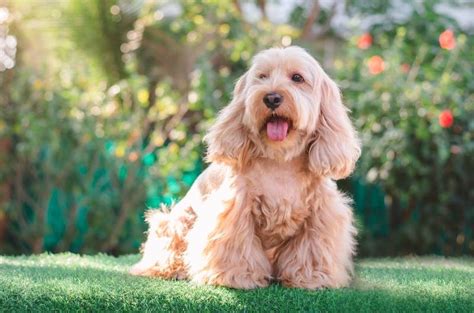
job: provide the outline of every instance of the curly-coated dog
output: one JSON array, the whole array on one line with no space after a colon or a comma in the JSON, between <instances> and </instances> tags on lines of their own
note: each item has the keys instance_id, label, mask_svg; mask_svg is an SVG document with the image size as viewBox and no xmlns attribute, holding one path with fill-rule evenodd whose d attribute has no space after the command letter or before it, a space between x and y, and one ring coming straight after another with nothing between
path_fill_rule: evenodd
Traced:
<instances>
[{"instance_id":1,"label":"curly-coated dog","mask_svg":"<svg viewBox=\"0 0 474 313\"><path fill-rule=\"evenodd\" d=\"M207 159L211 164L199 177L185 197L170 210L152 210L146 215L149 226L148 237L143 246L143 259L130 270L132 274L174 279L188 279L197 283L248 289L267 286L273 279L286 286L312 289L326 287L340 287L349 285L353 268L352 259L355 248L353 217L349 199L337 190L335 180L347 177L352 171L361 151L359 141L341 99L340 91L314 58L301 48L293 46L285 48L271 48L256 55L250 68L237 82L231 103L222 110L204 140L208 145Z\"/></svg>"}]
</instances>

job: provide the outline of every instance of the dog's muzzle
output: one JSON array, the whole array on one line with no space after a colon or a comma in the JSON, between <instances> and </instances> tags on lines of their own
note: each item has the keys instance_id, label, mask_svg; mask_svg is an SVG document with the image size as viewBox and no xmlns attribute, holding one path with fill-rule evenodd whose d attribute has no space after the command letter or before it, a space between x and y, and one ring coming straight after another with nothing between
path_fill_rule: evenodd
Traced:
<instances>
[{"instance_id":1,"label":"dog's muzzle","mask_svg":"<svg viewBox=\"0 0 474 313\"><path fill-rule=\"evenodd\" d=\"M263 101L268 108L272 110L274 110L280 106L280 105L283 101L283 96L275 92L272 92L267 94L263 97Z\"/></svg>"}]
</instances>

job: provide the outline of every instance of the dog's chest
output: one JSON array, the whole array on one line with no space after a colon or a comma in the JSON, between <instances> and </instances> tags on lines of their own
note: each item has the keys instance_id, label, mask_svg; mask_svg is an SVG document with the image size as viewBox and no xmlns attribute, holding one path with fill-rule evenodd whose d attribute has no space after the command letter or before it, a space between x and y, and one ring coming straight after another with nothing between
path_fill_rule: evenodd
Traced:
<instances>
[{"instance_id":1,"label":"dog's chest","mask_svg":"<svg viewBox=\"0 0 474 313\"><path fill-rule=\"evenodd\" d=\"M253 200L252 212L256 222L256 230L265 248L271 248L287 238L294 235L309 214L308 199L308 182L303 175L292 166L274 166L271 165L258 167L252 174L250 178L251 192Z\"/></svg>"}]
</instances>

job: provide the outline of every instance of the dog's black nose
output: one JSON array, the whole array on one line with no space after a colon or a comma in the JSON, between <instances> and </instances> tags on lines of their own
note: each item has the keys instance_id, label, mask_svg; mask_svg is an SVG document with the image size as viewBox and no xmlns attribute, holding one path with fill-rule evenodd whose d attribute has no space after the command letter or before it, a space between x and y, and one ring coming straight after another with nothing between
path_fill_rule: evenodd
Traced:
<instances>
[{"instance_id":1,"label":"dog's black nose","mask_svg":"<svg viewBox=\"0 0 474 313\"><path fill-rule=\"evenodd\" d=\"M274 110L280 106L280 105L283 101L283 96L275 92L271 92L271 93L266 94L263 99L264 102L267 107L273 110Z\"/></svg>"}]
</instances>

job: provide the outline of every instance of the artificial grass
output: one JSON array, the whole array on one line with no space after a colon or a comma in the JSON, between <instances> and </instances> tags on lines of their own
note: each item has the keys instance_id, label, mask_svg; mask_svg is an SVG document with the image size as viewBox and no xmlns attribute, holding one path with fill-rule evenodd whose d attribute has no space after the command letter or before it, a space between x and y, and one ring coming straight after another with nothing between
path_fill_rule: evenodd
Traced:
<instances>
[{"instance_id":1,"label":"artificial grass","mask_svg":"<svg viewBox=\"0 0 474 313\"><path fill-rule=\"evenodd\" d=\"M27 311L51 312L56 311L148 311L167 312L171 311L214 312L291 312L295 311L324 312L411 312L419 311L430 312L474 312L474 258L448 258L434 257L387 259L364 259L357 262L355 279L351 287L335 290L324 290L312 291L284 288L274 284L267 288L248 291L236 290L220 287L198 286L182 281L164 281L152 278L134 277L127 274L130 265L139 259L137 255L116 258L108 255L82 256L67 253L55 255L47 254L23 257L0 257L0 311L16 312Z\"/></svg>"}]
</instances>

